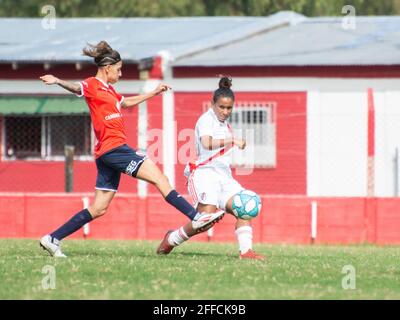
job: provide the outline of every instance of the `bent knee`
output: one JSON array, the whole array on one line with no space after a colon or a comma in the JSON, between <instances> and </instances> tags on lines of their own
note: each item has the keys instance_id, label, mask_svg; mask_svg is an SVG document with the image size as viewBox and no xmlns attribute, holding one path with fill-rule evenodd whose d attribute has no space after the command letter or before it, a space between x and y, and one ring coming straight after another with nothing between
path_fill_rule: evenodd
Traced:
<instances>
[{"instance_id":1,"label":"bent knee","mask_svg":"<svg viewBox=\"0 0 400 320\"><path fill-rule=\"evenodd\" d=\"M93 218L94 219L104 215L107 211L108 207L100 207L92 206L89 210Z\"/></svg>"}]
</instances>

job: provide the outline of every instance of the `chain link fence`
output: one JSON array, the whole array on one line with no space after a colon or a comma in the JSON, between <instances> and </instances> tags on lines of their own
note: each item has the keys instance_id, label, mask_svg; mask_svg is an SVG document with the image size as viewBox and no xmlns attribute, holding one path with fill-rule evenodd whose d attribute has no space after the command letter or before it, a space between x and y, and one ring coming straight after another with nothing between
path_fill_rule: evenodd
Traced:
<instances>
[{"instance_id":1,"label":"chain link fence","mask_svg":"<svg viewBox=\"0 0 400 320\"><path fill-rule=\"evenodd\" d=\"M6 161L17 160L62 160L64 156L64 145L72 145L75 147L75 153L76 159L92 159L93 139L91 125L89 115L72 115L52 116L44 115L42 116L6 116L3 120L3 144L2 160Z\"/></svg>"}]
</instances>

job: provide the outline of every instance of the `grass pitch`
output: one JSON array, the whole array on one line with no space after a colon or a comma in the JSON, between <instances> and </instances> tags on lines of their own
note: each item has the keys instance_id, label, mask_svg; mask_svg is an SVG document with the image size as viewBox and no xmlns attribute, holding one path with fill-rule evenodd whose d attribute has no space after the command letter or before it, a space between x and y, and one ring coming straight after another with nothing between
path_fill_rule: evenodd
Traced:
<instances>
[{"instance_id":1,"label":"grass pitch","mask_svg":"<svg viewBox=\"0 0 400 320\"><path fill-rule=\"evenodd\" d=\"M268 256L267 262L238 260L236 244L208 243L189 242L176 249L169 256L158 256L154 253L159 242L129 241L65 240L63 246L63 251L68 255L68 259L53 259L39 247L37 239L1 239L0 244L0 299L193 299L350 299L400 299L400 247L390 246L385 247L369 246L331 246L255 245L256 250ZM355 271L355 283L350 281L351 270ZM350 286L355 284L355 289L343 289L343 284ZM55 275L54 282L50 280L53 270Z\"/></svg>"}]
</instances>

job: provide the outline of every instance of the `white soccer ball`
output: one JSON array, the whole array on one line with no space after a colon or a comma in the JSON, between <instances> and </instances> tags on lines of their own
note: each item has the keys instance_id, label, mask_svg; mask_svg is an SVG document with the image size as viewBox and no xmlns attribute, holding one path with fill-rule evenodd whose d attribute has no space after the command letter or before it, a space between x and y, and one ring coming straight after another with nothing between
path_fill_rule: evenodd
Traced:
<instances>
[{"instance_id":1,"label":"white soccer ball","mask_svg":"<svg viewBox=\"0 0 400 320\"><path fill-rule=\"evenodd\" d=\"M236 217L241 219L248 220L252 219L258 215L261 210L261 200L259 196L255 192L248 190L243 190L235 195L234 194L232 205L233 212Z\"/></svg>"}]
</instances>

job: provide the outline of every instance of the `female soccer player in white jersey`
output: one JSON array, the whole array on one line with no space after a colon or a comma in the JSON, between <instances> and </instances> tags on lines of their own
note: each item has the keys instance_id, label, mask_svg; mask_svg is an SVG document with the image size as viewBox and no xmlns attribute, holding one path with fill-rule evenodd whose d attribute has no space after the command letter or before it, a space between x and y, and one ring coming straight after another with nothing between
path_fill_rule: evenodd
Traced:
<instances>
[{"instance_id":1,"label":"female soccer player in white jersey","mask_svg":"<svg viewBox=\"0 0 400 320\"><path fill-rule=\"evenodd\" d=\"M200 116L195 126L195 140L198 159L195 164L186 165L185 174L188 178L188 190L198 211L203 211L211 213L220 210L233 214L232 209L232 197L244 189L232 176L230 164L229 150L235 146L243 150L246 145L245 140L234 138L231 128L227 120L231 115L235 98L233 92L230 88L233 82L227 77L222 77L219 82L219 87L213 94L212 108ZM240 258L257 259L265 259L262 255L255 253L252 249L252 229L250 221L237 218L235 233L239 244ZM194 230L189 223L174 231L168 231L157 249L157 254L169 254L174 247L179 245L200 231Z\"/></svg>"},{"instance_id":2,"label":"female soccer player in white jersey","mask_svg":"<svg viewBox=\"0 0 400 320\"><path fill-rule=\"evenodd\" d=\"M83 54L93 58L98 68L95 76L90 77L79 83L73 83L62 80L52 75L45 75L39 78L47 85L52 85L56 84L80 97L84 97L90 111L91 120L97 141L94 152L96 160L97 172L94 201L89 207L75 214L71 219L49 234L42 237L39 244L53 256L58 257L65 257L61 250L60 241L79 229L85 224L105 214L118 188L120 179L121 173L146 181L156 186L166 201L187 216L193 229L199 230L209 227L222 218L222 213L199 213L182 197L172 188L167 178L153 162L145 155L138 152L127 145L127 140L121 108L132 107L169 89L169 85L161 84L151 93L126 98L116 92L112 85L117 82L122 75L122 61L119 53L111 48L104 40L95 45L90 45L83 49Z\"/></svg>"}]
</instances>

